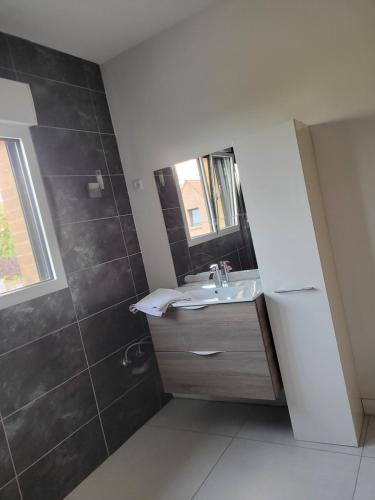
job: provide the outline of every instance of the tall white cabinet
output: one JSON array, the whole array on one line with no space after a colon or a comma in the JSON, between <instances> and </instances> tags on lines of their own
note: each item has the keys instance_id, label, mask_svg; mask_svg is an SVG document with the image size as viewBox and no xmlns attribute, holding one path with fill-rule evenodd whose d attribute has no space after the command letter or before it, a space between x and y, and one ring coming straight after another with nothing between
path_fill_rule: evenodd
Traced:
<instances>
[{"instance_id":1,"label":"tall white cabinet","mask_svg":"<svg viewBox=\"0 0 375 500\"><path fill-rule=\"evenodd\" d=\"M316 171L313 150L308 128L297 122L291 121L255 135L251 135L235 144L236 157L238 162L243 192L274 337L294 433L296 439L353 446L357 446L362 422L362 411L344 313L338 288Z\"/></svg>"}]
</instances>

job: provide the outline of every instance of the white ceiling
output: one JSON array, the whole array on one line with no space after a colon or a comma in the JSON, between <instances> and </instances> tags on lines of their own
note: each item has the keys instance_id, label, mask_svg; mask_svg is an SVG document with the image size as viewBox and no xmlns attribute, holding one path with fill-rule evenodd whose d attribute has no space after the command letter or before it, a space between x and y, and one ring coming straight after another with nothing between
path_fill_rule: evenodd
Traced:
<instances>
[{"instance_id":1,"label":"white ceiling","mask_svg":"<svg viewBox=\"0 0 375 500\"><path fill-rule=\"evenodd\" d=\"M104 62L125 50L151 37L184 19L206 8L217 0L0 0L0 30L60 50L100 63Z\"/></svg>"}]
</instances>

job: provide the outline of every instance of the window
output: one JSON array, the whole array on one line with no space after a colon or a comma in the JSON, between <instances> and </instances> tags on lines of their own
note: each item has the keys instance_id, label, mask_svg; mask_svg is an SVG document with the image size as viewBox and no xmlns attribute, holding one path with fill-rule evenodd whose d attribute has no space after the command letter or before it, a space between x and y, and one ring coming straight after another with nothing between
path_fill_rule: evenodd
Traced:
<instances>
[{"instance_id":1,"label":"window","mask_svg":"<svg viewBox=\"0 0 375 500\"><path fill-rule=\"evenodd\" d=\"M218 230L223 230L238 224L237 203L235 174L235 170L232 158L229 156L215 155L211 155L212 168L214 173L213 178L215 198Z\"/></svg>"},{"instance_id":2,"label":"window","mask_svg":"<svg viewBox=\"0 0 375 500\"><path fill-rule=\"evenodd\" d=\"M201 225L201 219L200 212L199 208L194 208L192 209L188 209L190 225L192 227L196 227Z\"/></svg>"},{"instance_id":3,"label":"window","mask_svg":"<svg viewBox=\"0 0 375 500\"><path fill-rule=\"evenodd\" d=\"M66 281L62 263L47 204L29 130L27 126L5 124L0 122L0 309L66 287Z\"/></svg>"},{"instance_id":4,"label":"window","mask_svg":"<svg viewBox=\"0 0 375 500\"><path fill-rule=\"evenodd\" d=\"M190 246L215 238L224 234L238 230L237 184L236 179L236 167L233 153L220 152L177 164L174 168L179 195L184 217L185 226Z\"/></svg>"}]
</instances>

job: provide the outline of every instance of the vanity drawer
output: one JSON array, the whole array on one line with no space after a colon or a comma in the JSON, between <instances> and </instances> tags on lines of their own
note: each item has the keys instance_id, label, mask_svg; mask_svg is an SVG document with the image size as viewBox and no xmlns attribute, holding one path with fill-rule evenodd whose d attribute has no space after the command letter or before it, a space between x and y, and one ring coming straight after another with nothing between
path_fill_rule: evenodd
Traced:
<instances>
[{"instance_id":1,"label":"vanity drawer","mask_svg":"<svg viewBox=\"0 0 375 500\"><path fill-rule=\"evenodd\" d=\"M165 391L170 393L201 394L221 397L274 400L277 395L277 388L274 389L266 355L264 352L219 352L209 355L199 355L189 352L156 352L158 362Z\"/></svg>"},{"instance_id":2,"label":"vanity drawer","mask_svg":"<svg viewBox=\"0 0 375 500\"><path fill-rule=\"evenodd\" d=\"M170 309L163 318L149 316L148 320L154 345L156 351L181 351L204 350L241 351L265 351L265 346L258 317L256 302L247 303L220 304L207 307L203 309L190 310L184 309Z\"/></svg>"}]
</instances>

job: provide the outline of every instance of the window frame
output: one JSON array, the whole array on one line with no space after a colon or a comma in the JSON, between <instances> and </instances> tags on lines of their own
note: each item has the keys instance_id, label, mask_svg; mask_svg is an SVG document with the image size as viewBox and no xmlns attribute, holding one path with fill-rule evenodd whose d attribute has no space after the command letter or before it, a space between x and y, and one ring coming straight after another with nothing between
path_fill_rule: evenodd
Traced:
<instances>
[{"instance_id":1,"label":"window frame","mask_svg":"<svg viewBox=\"0 0 375 500\"><path fill-rule=\"evenodd\" d=\"M17 289L11 290L0 295L0 310L13 306L68 287L66 276L49 206L32 139L28 125L14 124L0 121L0 139L19 140L23 155L22 168L26 169L32 193L32 203L35 203L34 209L37 214L49 261L53 277L49 279ZM23 205L22 195L19 191L21 204ZM35 236L30 235L30 239L33 240Z\"/></svg>"},{"instance_id":2,"label":"window frame","mask_svg":"<svg viewBox=\"0 0 375 500\"><path fill-rule=\"evenodd\" d=\"M218 221L215 221L216 228L218 236L223 236L235 232L239 230L238 200L235 199L236 189L238 189L236 178L236 167L235 158L233 153L221 152L218 152L208 155L211 169L213 170L213 158L217 157L220 158L231 158L231 162L233 169L233 199L235 200L235 204L234 211L238 223L227 227L221 230L218 225ZM218 199L215 195L212 202L215 206L215 213L218 214Z\"/></svg>"},{"instance_id":3,"label":"window frame","mask_svg":"<svg viewBox=\"0 0 375 500\"><path fill-rule=\"evenodd\" d=\"M203 187L204 199L209 219L211 230L211 232L203 235L192 238L189 231L189 224L183 200L182 192L180 187L175 164L172 168L174 181L176 186L179 202L181 209L188 246L192 247L199 244L213 240L219 237L239 231L238 205L237 208L237 224L220 230L214 217L217 210L216 205L216 199L210 195L206 177L204 173L204 168L202 158L208 156L209 160L210 176L212 175L212 157L218 156L223 157L231 157L234 170L236 166L234 159L234 154L223 152L216 152L211 154L196 158L198 168L201 182ZM212 179L209 180L212 186ZM234 176L236 175L234 171Z\"/></svg>"},{"instance_id":4,"label":"window frame","mask_svg":"<svg viewBox=\"0 0 375 500\"><path fill-rule=\"evenodd\" d=\"M191 227L192 227L196 228L201 226L202 224L200 211L198 207L196 207L187 210L189 214L190 222ZM199 216L199 222L195 223L194 220L194 213L196 210Z\"/></svg>"}]
</instances>

